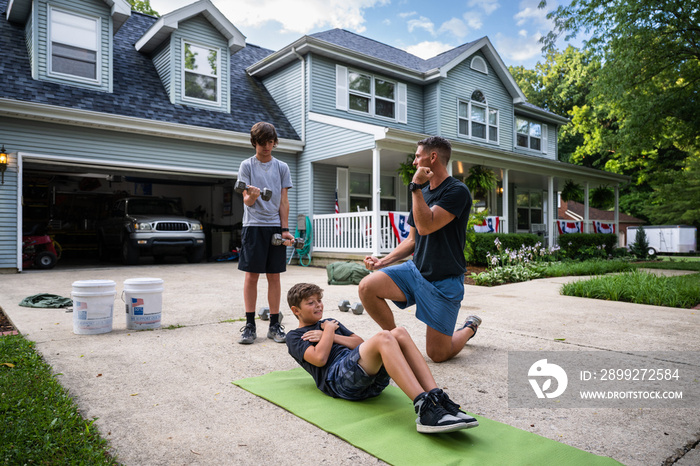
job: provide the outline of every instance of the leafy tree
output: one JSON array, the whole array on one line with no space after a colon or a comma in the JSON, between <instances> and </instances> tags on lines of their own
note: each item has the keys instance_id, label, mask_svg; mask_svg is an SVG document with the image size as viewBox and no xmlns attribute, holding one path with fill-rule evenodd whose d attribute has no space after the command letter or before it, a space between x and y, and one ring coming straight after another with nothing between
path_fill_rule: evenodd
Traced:
<instances>
[{"instance_id":1,"label":"leafy tree","mask_svg":"<svg viewBox=\"0 0 700 466\"><path fill-rule=\"evenodd\" d=\"M650 197L650 201L644 210L657 224L689 224L700 228L700 153L693 153L687 160L684 168L674 180L657 188Z\"/></svg>"},{"instance_id":2,"label":"leafy tree","mask_svg":"<svg viewBox=\"0 0 700 466\"><path fill-rule=\"evenodd\" d=\"M154 10L153 10L150 4L150 0L128 0L128 3L132 6L132 10L146 14L158 17L160 15Z\"/></svg>"}]
</instances>

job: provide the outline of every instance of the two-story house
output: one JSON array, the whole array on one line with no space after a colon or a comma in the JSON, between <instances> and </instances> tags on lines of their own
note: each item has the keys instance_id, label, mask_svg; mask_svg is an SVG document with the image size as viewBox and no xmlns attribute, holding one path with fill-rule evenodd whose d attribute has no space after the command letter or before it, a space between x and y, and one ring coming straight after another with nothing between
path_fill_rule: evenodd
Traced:
<instances>
[{"instance_id":1,"label":"two-story house","mask_svg":"<svg viewBox=\"0 0 700 466\"><path fill-rule=\"evenodd\" d=\"M314 219L314 251L387 252L397 243L389 227L388 212L409 210L409 196L396 171L415 150L415 142L427 135L441 135L453 141L452 175L464 178L472 165L482 165L496 172L499 187L489 194L485 207L500 218L502 232L532 231L535 224L551 231L556 214L555 193L570 178L586 187L609 186L616 189L626 178L557 161L557 129L566 119L528 104L487 37L426 60L339 28L302 37L281 50L271 51L246 43L244 35L208 0L202 0L157 18L133 12L124 0L0 0L0 43L5 53L0 63L0 139L9 161L0 190L0 269L22 270L21 232L35 225L46 225L66 249L90 253L97 248L96 224L104 214L105 204L117 197L138 194L181 198L187 210L206 224L211 255L227 250L240 228L243 203L233 187L240 162L254 154L249 141L249 128L259 120L274 123L281 139L275 155L290 165L294 186L290 193L293 220L299 213ZM340 214L334 214L337 195Z\"/></svg>"}]
</instances>

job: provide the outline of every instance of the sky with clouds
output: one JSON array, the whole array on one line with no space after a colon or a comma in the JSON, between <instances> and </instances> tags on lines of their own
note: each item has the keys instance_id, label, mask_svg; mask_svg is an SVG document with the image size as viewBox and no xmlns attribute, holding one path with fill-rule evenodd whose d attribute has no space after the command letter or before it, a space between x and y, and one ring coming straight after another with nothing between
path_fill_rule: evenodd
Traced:
<instances>
[{"instance_id":1,"label":"sky with clouds","mask_svg":"<svg viewBox=\"0 0 700 466\"><path fill-rule=\"evenodd\" d=\"M212 0L213 4L245 35L247 42L276 51L304 35L335 28L342 28L409 52L422 58L428 58L465 43L487 35L507 66L522 65L530 69L543 60L539 39L551 30L551 21L546 19L546 14L561 3L570 0L548 0L546 10L537 8L540 0L270 0ZM150 0L152 8L162 15L193 2L195 0ZM559 47L564 48L567 44L560 43Z\"/></svg>"}]
</instances>

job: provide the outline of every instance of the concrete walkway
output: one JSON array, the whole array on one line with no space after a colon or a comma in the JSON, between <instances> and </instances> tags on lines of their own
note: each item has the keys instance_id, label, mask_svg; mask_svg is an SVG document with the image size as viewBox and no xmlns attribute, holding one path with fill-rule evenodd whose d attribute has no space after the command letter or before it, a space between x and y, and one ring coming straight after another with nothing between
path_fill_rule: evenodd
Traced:
<instances>
[{"instance_id":1,"label":"concrete walkway","mask_svg":"<svg viewBox=\"0 0 700 466\"><path fill-rule=\"evenodd\" d=\"M23 335L36 342L39 350L77 402L84 417L93 418L120 462L127 465L226 464L289 464L295 462L335 464L377 464L381 461L262 399L230 384L234 380L297 367L284 346L266 339L267 322L258 322L258 341L249 347L237 343L244 313L242 299L243 276L232 262L197 264L144 265L132 267L59 269L1 276L0 305ZM659 465L670 458L685 466L700 464L698 449L682 454L684 447L696 445L700 436L698 409L509 409L507 402L507 357L509 351L700 351L700 311L610 302L560 296L560 285L575 278L553 278L491 288L467 286L459 321L474 313L484 318L478 334L457 358L442 364L429 363L439 384L467 410L629 465ZM73 314L61 309L36 309L17 306L23 298L42 292L69 297L75 280L110 279L118 283L113 332L97 335L74 335ZM156 277L164 280L162 328L154 331L127 331L120 295L125 278ZM340 313L336 304L342 299L358 301L357 286L328 286L325 269L292 266L282 277L283 297L293 284L307 280L325 288L326 317L336 318L365 339L379 329L367 314ZM407 327L424 354L425 326L416 319L412 310L395 310L397 324ZM297 323L285 304L283 325L291 330ZM261 278L259 304L266 295L266 281Z\"/></svg>"}]
</instances>

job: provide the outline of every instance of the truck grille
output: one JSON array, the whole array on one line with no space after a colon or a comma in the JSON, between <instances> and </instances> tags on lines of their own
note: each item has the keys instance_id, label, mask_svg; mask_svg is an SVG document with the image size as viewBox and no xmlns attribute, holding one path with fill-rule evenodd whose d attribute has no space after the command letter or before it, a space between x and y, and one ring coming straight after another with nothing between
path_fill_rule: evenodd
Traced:
<instances>
[{"instance_id":1,"label":"truck grille","mask_svg":"<svg viewBox=\"0 0 700 466\"><path fill-rule=\"evenodd\" d=\"M189 224L182 222L158 222L154 228L158 231L189 231Z\"/></svg>"}]
</instances>

